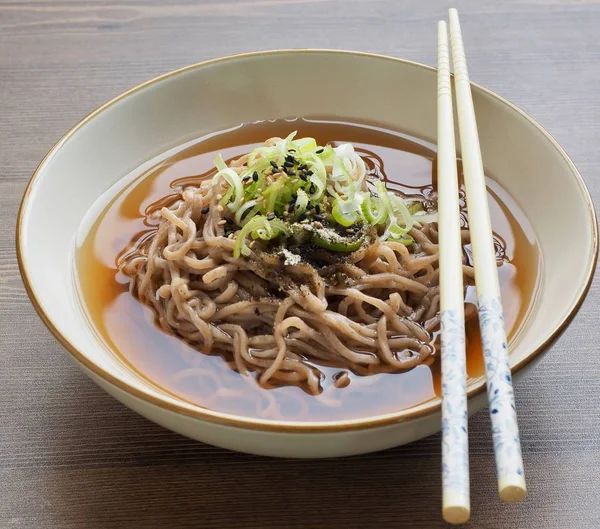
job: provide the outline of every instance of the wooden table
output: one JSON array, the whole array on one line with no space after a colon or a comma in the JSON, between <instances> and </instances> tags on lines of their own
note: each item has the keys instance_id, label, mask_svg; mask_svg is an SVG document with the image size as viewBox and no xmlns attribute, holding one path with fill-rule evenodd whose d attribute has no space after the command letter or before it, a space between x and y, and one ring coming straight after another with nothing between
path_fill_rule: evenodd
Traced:
<instances>
[{"instance_id":1,"label":"wooden table","mask_svg":"<svg viewBox=\"0 0 600 529\"><path fill-rule=\"evenodd\" d=\"M446 1L348 0L142 1L4 1L0 1L0 438L0 528L61 528L200 527L204 528L307 527L319 528L444 527L440 519L440 439L438 435L394 450L348 459L321 461L276 460L233 453L194 442L163 429L129 411L94 385L74 366L37 317L22 287L14 250L15 217L24 186L41 158L65 130L95 107L133 85L183 65L233 53L274 48L315 47L355 49L394 55L431 64L435 62L436 21L446 13ZM504 529L525 527L567 529L600 528L600 339L594 302L600 301L600 284L596 281L578 317L533 373L516 387L529 489L528 501L519 505L502 505L497 497L487 412L478 413L471 422L472 528ZM557 138L579 167L595 198L600 197L600 72L600 1L528 0L505 2L483 0L459 2L472 79L494 90L528 111Z\"/></svg>"}]
</instances>

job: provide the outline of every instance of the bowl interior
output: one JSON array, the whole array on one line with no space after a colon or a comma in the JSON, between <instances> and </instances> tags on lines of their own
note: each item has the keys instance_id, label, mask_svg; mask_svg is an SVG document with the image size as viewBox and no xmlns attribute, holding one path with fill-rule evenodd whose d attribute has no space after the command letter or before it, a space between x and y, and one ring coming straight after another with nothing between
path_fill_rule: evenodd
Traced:
<instances>
[{"instance_id":1,"label":"bowl interior","mask_svg":"<svg viewBox=\"0 0 600 529\"><path fill-rule=\"evenodd\" d=\"M293 51L252 54L217 60L184 69L137 88L99 109L63 138L40 165L25 196L19 220L18 241L22 271L34 303L53 331L80 361L105 378L142 396L192 411L194 406L156 390L110 355L85 320L75 294L72 252L80 223L94 202L119 179L158 154L192 139L245 122L286 117L335 116L359 122L373 122L435 143L436 133L436 77L434 69L395 59L355 53L320 51ZM542 264L537 296L526 325L511 345L511 364L517 367L527 362L555 335L583 297L593 270L596 251L595 218L589 195L570 160L542 129L516 108L484 89L474 87L474 99L486 172L506 189L530 220L538 240ZM484 383L480 380L470 389L475 392ZM421 407L435 407L437 403L425 403Z\"/></svg>"}]
</instances>

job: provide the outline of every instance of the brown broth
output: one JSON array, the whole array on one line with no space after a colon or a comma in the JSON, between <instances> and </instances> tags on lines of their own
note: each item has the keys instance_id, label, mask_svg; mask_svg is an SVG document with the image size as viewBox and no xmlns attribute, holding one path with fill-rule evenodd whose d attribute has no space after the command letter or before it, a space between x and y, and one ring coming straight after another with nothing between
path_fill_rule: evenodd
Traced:
<instances>
[{"instance_id":1,"label":"brown broth","mask_svg":"<svg viewBox=\"0 0 600 529\"><path fill-rule=\"evenodd\" d=\"M118 256L134 238L143 236L152 230L144 222L145 210L159 199L172 193L172 184L197 182L213 172L212 160L219 151L227 159L246 153L272 135L283 137L297 129L299 137L314 136L319 144L350 142L386 175L388 187L419 195L431 192L435 182L435 146L396 132L375 127L337 122L298 119L255 123L203 138L158 157L122 180L90 212L93 222L78 248L76 261L82 298L92 325L111 351L125 364L155 387L199 406L243 416L279 419L320 421L350 419L392 412L413 406L440 395L439 360L430 366L421 366L404 373L385 373L362 377L350 373L351 384L342 390L334 387L332 377L339 369L319 367L327 376L322 395L313 397L297 387L289 386L266 390L259 387L253 377L244 377L228 368L221 357L203 354L180 339L161 330L155 324L152 310L138 302L128 291L128 280L118 272L115 262ZM538 264L537 247L532 229L525 216L507 193L494 180L488 179L488 194L494 231L503 242L506 259L499 270L509 340L514 338L525 319L534 295ZM467 323L468 375L471 380L483 376L482 354L477 319ZM474 301L474 288L469 286L467 298Z\"/></svg>"}]
</instances>

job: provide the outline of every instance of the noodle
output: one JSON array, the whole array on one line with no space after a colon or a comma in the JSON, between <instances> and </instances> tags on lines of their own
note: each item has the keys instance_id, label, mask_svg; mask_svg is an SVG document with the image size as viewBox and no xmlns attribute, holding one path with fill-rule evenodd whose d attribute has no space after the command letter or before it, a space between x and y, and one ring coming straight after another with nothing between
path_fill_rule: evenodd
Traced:
<instances>
[{"instance_id":1,"label":"noodle","mask_svg":"<svg viewBox=\"0 0 600 529\"><path fill-rule=\"evenodd\" d=\"M159 207L147 209L147 217L158 224L152 236L136 241L119 262L119 269L130 278L130 291L154 310L160 325L206 353L213 351L224 355L241 375L256 372L259 385L298 384L311 394L320 394L323 374L317 365L335 366L342 370L335 379L335 388L349 385L348 371L367 374L377 365L386 371L407 370L427 361L434 352L435 333L439 327L438 236L436 223L415 224L409 232L415 244L408 244L372 237L360 247L341 258L319 249L320 266L307 262L284 265L279 258L261 247L253 248L252 255L235 257L233 233L226 237L226 209L220 203L226 187L218 185L186 186L176 194L168 206L162 198ZM242 172L248 160L247 154L229 165L238 174ZM197 367L181 373L181 377L208 375ZM472 284L473 270L464 265L465 285ZM277 405L272 398L267 398L264 414ZM220 387L219 396L230 396L230 390Z\"/></svg>"}]
</instances>

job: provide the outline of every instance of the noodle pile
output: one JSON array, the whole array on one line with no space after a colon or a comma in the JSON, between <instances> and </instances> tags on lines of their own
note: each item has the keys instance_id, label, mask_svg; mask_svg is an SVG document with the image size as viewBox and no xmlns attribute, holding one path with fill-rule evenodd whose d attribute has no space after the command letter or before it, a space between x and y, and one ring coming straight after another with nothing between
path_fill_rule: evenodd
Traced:
<instances>
[{"instance_id":1,"label":"noodle pile","mask_svg":"<svg viewBox=\"0 0 600 529\"><path fill-rule=\"evenodd\" d=\"M289 384L299 385L312 394L320 394L323 374L318 365L338 367L362 375L378 372L406 370L433 359L436 332L439 328L438 235L436 223L416 224L408 234L415 240L411 245L380 239L375 232L370 234L359 249L340 256L322 249L302 260L290 263L260 241L251 242L252 254L234 258L234 234L228 229L227 210L220 203L226 187L205 182L177 190L177 198L168 206L149 212L148 221L156 224L155 231L123 254L119 261L119 269L130 278L130 291L153 310L162 329L177 335L203 352L223 354L241 375L256 372L259 384L265 387ZM334 380L337 387L350 383L346 372ZM465 263L465 284L472 284L473 270ZM230 164L237 171L245 166L243 157Z\"/></svg>"}]
</instances>

